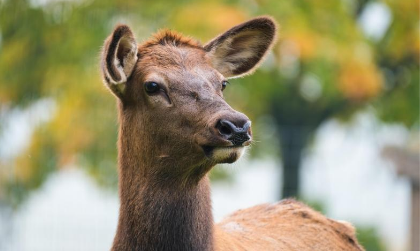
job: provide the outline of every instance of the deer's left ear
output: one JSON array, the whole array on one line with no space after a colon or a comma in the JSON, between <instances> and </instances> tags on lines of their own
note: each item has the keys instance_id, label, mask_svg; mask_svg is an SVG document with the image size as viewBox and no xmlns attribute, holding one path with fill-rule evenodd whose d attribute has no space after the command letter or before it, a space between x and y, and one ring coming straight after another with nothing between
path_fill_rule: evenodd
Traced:
<instances>
[{"instance_id":1,"label":"deer's left ear","mask_svg":"<svg viewBox=\"0 0 420 251\"><path fill-rule=\"evenodd\" d=\"M137 57L137 43L131 30L127 25L118 25L113 32L105 41L101 57L101 65L104 81L107 86L114 94L120 98L122 98L127 80L131 75L138 58Z\"/></svg>"},{"instance_id":2,"label":"deer's left ear","mask_svg":"<svg viewBox=\"0 0 420 251\"><path fill-rule=\"evenodd\" d=\"M204 48L207 52L213 66L216 69L227 78L239 77L240 76L251 73L255 70L275 41L277 26L274 20L269 17L259 17L246 22L245 22L234 27L215 38L205 45Z\"/></svg>"}]
</instances>

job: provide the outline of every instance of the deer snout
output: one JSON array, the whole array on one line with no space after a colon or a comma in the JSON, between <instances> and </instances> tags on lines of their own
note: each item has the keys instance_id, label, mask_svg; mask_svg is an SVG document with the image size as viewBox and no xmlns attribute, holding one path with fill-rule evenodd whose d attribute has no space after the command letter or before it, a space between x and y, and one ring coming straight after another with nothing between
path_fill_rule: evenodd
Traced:
<instances>
[{"instance_id":1,"label":"deer snout","mask_svg":"<svg viewBox=\"0 0 420 251\"><path fill-rule=\"evenodd\" d=\"M216 125L216 128L221 136L225 139L230 141L234 146L243 146L245 142L250 141L251 137L251 122L249 119L239 118L234 120L224 119L219 120Z\"/></svg>"}]
</instances>

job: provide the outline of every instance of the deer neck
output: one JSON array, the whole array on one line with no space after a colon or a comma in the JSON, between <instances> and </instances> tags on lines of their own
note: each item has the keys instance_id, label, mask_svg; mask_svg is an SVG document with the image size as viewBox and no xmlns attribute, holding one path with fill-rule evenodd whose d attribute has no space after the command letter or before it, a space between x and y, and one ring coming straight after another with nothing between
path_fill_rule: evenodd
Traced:
<instances>
[{"instance_id":1,"label":"deer neck","mask_svg":"<svg viewBox=\"0 0 420 251\"><path fill-rule=\"evenodd\" d=\"M139 143L137 139L139 134L133 136L133 127L127 126L120 120L121 124L118 144L119 152L119 180L120 210L118 226L112 250L199 250L208 251L213 250L212 240L213 236L213 219L212 215L209 182L208 177L204 176L197 182L192 182L187 185L153 177L148 170L158 170L162 168L175 168L168 166L162 167L163 162L152 158L153 146L146 145L147 139Z\"/></svg>"}]
</instances>

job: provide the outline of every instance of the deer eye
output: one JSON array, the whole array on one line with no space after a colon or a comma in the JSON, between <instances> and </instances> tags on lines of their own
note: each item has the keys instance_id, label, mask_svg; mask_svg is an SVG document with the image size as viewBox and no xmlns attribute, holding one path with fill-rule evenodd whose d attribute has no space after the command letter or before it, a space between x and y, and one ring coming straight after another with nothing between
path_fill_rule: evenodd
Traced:
<instances>
[{"instance_id":1,"label":"deer eye","mask_svg":"<svg viewBox=\"0 0 420 251\"><path fill-rule=\"evenodd\" d=\"M160 90L160 85L155 82L146 82L144 85L145 91L149 94L151 94L155 93Z\"/></svg>"},{"instance_id":2,"label":"deer eye","mask_svg":"<svg viewBox=\"0 0 420 251\"><path fill-rule=\"evenodd\" d=\"M222 92L224 90L229 83L229 82L225 80L225 81L222 82Z\"/></svg>"}]
</instances>

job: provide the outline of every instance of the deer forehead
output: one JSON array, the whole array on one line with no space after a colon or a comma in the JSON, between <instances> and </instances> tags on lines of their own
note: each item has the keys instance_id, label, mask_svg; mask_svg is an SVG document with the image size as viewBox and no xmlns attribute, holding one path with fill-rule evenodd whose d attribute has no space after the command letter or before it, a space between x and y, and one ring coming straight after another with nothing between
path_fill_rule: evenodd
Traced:
<instances>
[{"instance_id":1,"label":"deer forehead","mask_svg":"<svg viewBox=\"0 0 420 251\"><path fill-rule=\"evenodd\" d=\"M206 58L206 54L204 50L199 48L195 48L186 46L179 47L171 45L153 45L155 46L144 47L140 46L138 50L139 58L139 63L143 68L152 67L160 67L164 68L169 67L175 67L192 68L200 64L209 64L209 60Z\"/></svg>"},{"instance_id":2,"label":"deer forehead","mask_svg":"<svg viewBox=\"0 0 420 251\"><path fill-rule=\"evenodd\" d=\"M224 79L223 75L213 68L204 50L198 48L184 47L177 47L169 45L156 45L152 47L143 49L139 47L139 59L136 67L136 71L135 75L143 81L153 81L167 84L167 85L176 87L187 86L214 86Z\"/></svg>"}]
</instances>

